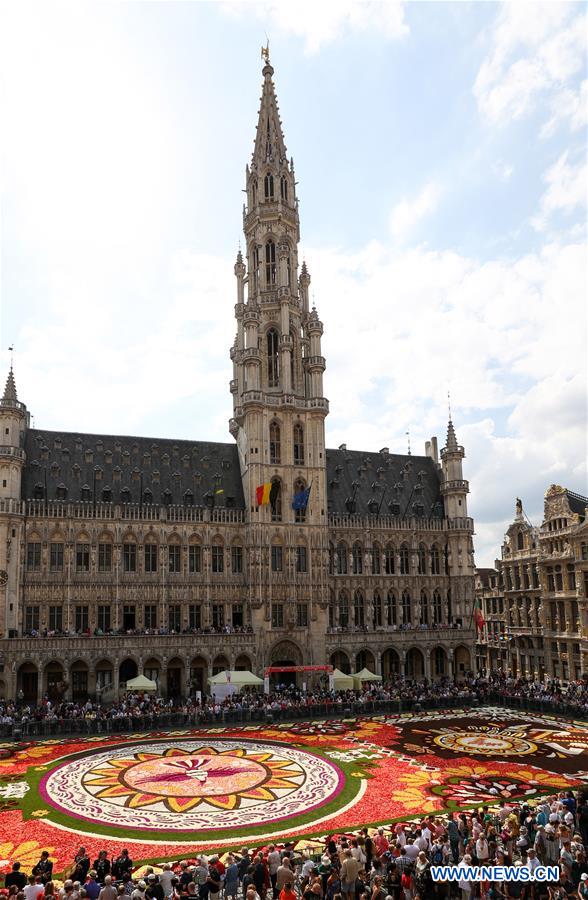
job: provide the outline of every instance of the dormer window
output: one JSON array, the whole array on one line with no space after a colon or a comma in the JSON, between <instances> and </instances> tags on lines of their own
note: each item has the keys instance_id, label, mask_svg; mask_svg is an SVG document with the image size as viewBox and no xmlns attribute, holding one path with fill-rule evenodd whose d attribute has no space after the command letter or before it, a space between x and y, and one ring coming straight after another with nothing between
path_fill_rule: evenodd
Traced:
<instances>
[{"instance_id":1,"label":"dormer window","mask_svg":"<svg viewBox=\"0 0 588 900\"><path fill-rule=\"evenodd\" d=\"M184 505L187 506L193 506L194 504L194 495L192 491L188 490L186 491L185 491L183 499L184 499Z\"/></svg>"},{"instance_id":2,"label":"dormer window","mask_svg":"<svg viewBox=\"0 0 588 900\"><path fill-rule=\"evenodd\" d=\"M131 501L131 494L130 489L126 487L121 490L120 497L122 503L130 503Z\"/></svg>"},{"instance_id":3,"label":"dormer window","mask_svg":"<svg viewBox=\"0 0 588 900\"><path fill-rule=\"evenodd\" d=\"M86 484L84 484L81 489L81 497L82 501L90 501L92 498L92 493L90 487Z\"/></svg>"},{"instance_id":4,"label":"dormer window","mask_svg":"<svg viewBox=\"0 0 588 900\"><path fill-rule=\"evenodd\" d=\"M57 499L62 501L66 500L67 496L67 488L64 483L60 483L57 487L56 492Z\"/></svg>"},{"instance_id":5,"label":"dormer window","mask_svg":"<svg viewBox=\"0 0 588 900\"><path fill-rule=\"evenodd\" d=\"M112 500L112 492L111 487L107 486L103 488L102 493L102 501L105 502L111 502Z\"/></svg>"}]
</instances>

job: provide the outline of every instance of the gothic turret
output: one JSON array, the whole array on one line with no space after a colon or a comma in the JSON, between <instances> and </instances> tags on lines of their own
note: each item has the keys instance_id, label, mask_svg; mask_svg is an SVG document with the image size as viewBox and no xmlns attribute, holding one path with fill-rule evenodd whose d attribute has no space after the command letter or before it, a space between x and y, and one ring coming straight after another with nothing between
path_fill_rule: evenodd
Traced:
<instances>
[{"instance_id":1,"label":"gothic turret","mask_svg":"<svg viewBox=\"0 0 588 900\"><path fill-rule=\"evenodd\" d=\"M22 476L26 458L24 448L25 432L29 425L29 415L25 405L18 400L14 373L11 365L0 405L0 635L16 633L18 619L19 551L24 525L24 518L21 500Z\"/></svg>"},{"instance_id":2,"label":"gothic turret","mask_svg":"<svg viewBox=\"0 0 588 900\"><path fill-rule=\"evenodd\" d=\"M24 435L29 423L29 416L25 404L18 401L16 385L12 365L7 378L0 406L0 498L10 498L19 501L21 494L21 478L25 459L24 446Z\"/></svg>"}]
</instances>

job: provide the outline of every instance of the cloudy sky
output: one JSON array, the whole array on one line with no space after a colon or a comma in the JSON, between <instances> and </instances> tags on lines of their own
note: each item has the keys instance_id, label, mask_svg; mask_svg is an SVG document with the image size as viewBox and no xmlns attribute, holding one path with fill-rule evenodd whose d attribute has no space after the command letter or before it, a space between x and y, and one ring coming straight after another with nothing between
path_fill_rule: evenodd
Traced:
<instances>
[{"instance_id":1,"label":"cloudy sky","mask_svg":"<svg viewBox=\"0 0 588 900\"><path fill-rule=\"evenodd\" d=\"M331 402L327 444L359 449L405 451L407 429L416 454L433 433L445 440L448 390L459 440L466 447L465 476L470 480L478 565L492 564L519 495L532 522L541 521L543 492L552 481L586 491L586 6L578 3L329 3L95 2L67 3L4 3L0 33L3 85L2 323L0 360L6 372L12 342L19 393L42 428L230 441L229 347L234 333L235 284L232 268L240 236L245 166L251 152L261 85L260 45L268 34L287 146L295 161L301 207L303 250L313 279L311 289L325 327L326 393Z\"/></svg>"}]
</instances>

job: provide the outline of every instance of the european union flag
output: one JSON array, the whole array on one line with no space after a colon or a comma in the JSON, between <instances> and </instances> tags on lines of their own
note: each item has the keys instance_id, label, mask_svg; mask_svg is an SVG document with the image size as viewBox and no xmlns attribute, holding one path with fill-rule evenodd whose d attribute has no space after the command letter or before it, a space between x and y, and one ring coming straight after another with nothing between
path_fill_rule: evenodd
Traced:
<instances>
[{"instance_id":1,"label":"european union flag","mask_svg":"<svg viewBox=\"0 0 588 900\"><path fill-rule=\"evenodd\" d=\"M292 509L297 510L301 510L307 508L311 488L309 487L304 490L294 495L292 503Z\"/></svg>"}]
</instances>

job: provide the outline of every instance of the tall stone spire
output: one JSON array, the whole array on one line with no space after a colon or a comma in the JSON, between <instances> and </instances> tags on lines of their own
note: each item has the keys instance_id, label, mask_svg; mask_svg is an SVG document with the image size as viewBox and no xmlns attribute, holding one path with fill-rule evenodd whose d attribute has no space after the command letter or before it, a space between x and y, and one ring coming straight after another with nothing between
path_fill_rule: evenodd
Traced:
<instances>
[{"instance_id":1,"label":"tall stone spire","mask_svg":"<svg viewBox=\"0 0 588 900\"><path fill-rule=\"evenodd\" d=\"M451 418L449 418L448 424L446 445L446 449L450 451L454 451L458 450L458 445L455 431L453 423Z\"/></svg>"},{"instance_id":2,"label":"tall stone spire","mask_svg":"<svg viewBox=\"0 0 588 900\"><path fill-rule=\"evenodd\" d=\"M286 159L286 149L274 85L272 78L274 70L268 60L262 71L264 79L256 134L252 162L260 166L264 166L268 164L278 164Z\"/></svg>"},{"instance_id":3,"label":"tall stone spire","mask_svg":"<svg viewBox=\"0 0 588 900\"><path fill-rule=\"evenodd\" d=\"M17 401L17 393L13 370L11 365L8 375L2 399L4 401Z\"/></svg>"}]
</instances>

